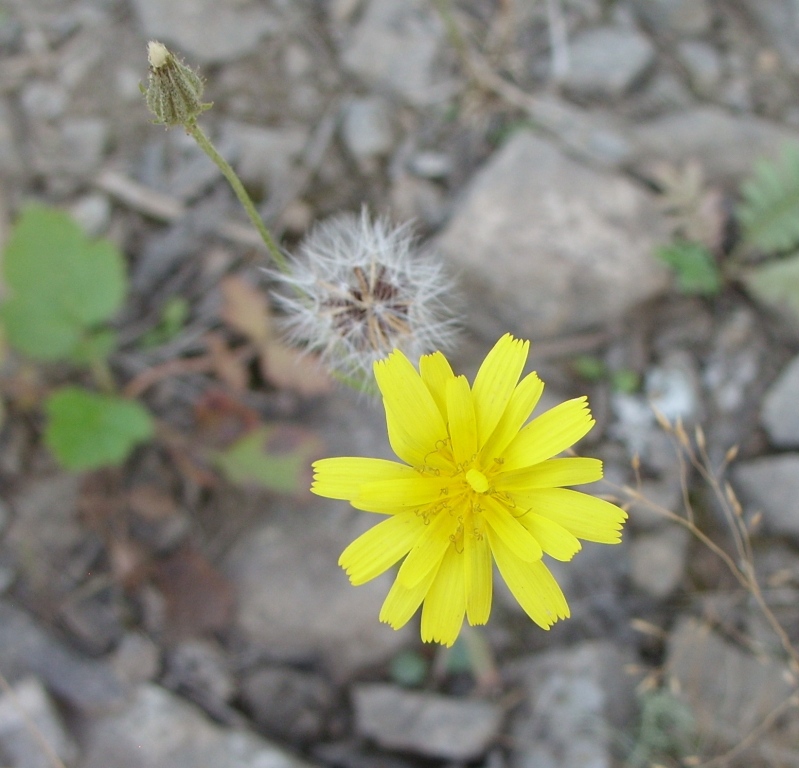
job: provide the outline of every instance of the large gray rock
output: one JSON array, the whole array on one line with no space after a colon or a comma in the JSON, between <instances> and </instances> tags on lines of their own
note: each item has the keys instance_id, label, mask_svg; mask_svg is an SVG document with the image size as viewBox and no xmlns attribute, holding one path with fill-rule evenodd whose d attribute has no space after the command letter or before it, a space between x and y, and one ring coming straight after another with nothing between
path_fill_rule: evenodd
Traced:
<instances>
[{"instance_id":1,"label":"large gray rock","mask_svg":"<svg viewBox=\"0 0 799 768\"><path fill-rule=\"evenodd\" d=\"M675 525L670 527L633 537L630 547L631 577L633 584L645 592L658 599L664 599L674 592L681 582L684 574L690 536L689 531Z\"/></svg>"},{"instance_id":2,"label":"large gray rock","mask_svg":"<svg viewBox=\"0 0 799 768\"><path fill-rule=\"evenodd\" d=\"M755 656L731 645L696 619L682 618L669 636L667 670L680 692L680 697L689 704L695 718L700 741L730 746L738 744L744 736L760 725L795 689L786 676L786 665L777 661ZM799 758L795 751L790 762L784 752L782 761L773 750L781 748L765 736L754 740L754 752L747 753L748 760L740 765L771 764L771 760L761 760L768 755L774 758L774 764L796 765ZM781 732L789 738L793 729L794 748L799 719L796 708L791 706L782 719Z\"/></svg>"},{"instance_id":3,"label":"large gray rock","mask_svg":"<svg viewBox=\"0 0 799 768\"><path fill-rule=\"evenodd\" d=\"M46 690L38 679L28 676L0 697L0 752L16 768L51 768L54 764L52 757L42 746L42 740L56 757L66 765L73 765L78 755L77 745L66 730L56 709Z\"/></svg>"},{"instance_id":4,"label":"large gray rock","mask_svg":"<svg viewBox=\"0 0 799 768\"><path fill-rule=\"evenodd\" d=\"M352 689L357 731L360 736L374 740L381 746L452 761L472 761L485 753L497 735L502 722L503 711L499 704L472 699L458 699L425 692L412 692L388 684L361 684Z\"/></svg>"},{"instance_id":5,"label":"large gray rock","mask_svg":"<svg viewBox=\"0 0 799 768\"><path fill-rule=\"evenodd\" d=\"M641 19L653 27L654 31L682 35L699 35L708 31L712 22L712 12L708 0L633 0L633 7Z\"/></svg>"},{"instance_id":6,"label":"large gray rock","mask_svg":"<svg viewBox=\"0 0 799 768\"><path fill-rule=\"evenodd\" d=\"M38 678L60 699L81 712L94 713L120 707L124 702L129 689L104 660L89 661L70 650L47 633L24 612L9 602L0 600L0 669L11 682L32 675Z\"/></svg>"},{"instance_id":7,"label":"large gray rock","mask_svg":"<svg viewBox=\"0 0 799 768\"><path fill-rule=\"evenodd\" d=\"M307 764L293 757L250 732L224 729L208 720L200 710L168 691L152 684L142 684L136 690L130 705L122 711L89 721L84 727L83 741L85 746L83 768L184 768L201 768L205 766L216 768L306 768Z\"/></svg>"},{"instance_id":8,"label":"large gray rock","mask_svg":"<svg viewBox=\"0 0 799 768\"><path fill-rule=\"evenodd\" d=\"M384 661L410 640L412 631L409 626L398 632L378 622L380 609L393 579L393 574L386 574L364 585L353 587L337 563L339 555L350 542L382 518L346 509L341 503L321 501L305 509L273 509L261 525L249 531L233 548L226 559L225 571L235 587L239 610L239 623L252 643L267 649L272 657L299 660L322 657L336 678L345 678L355 669Z\"/></svg>"},{"instance_id":9,"label":"large gray rock","mask_svg":"<svg viewBox=\"0 0 799 768\"><path fill-rule=\"evenodd\" d=\"M742 4L749 15L764 35L767 42L777 50L785 63L793 72L799 72L799 3L795 0L742 0Z\"/></svg>"},{"instance_id":10,"label":"large gray rock","mask_svg":"<svg viewBox=\"0 0 799 768\"><path fill-rule=\"evenodd\" d=\"M799 357L795 357L785 368L764 396L761 414L761 421L772 443L779 447L799 447Z\"/></svg>"},{"instance_id":11,"label":"large gray rock","mask_svg":"<svg viewBox=\"0 0 799 768\"><path fill-rule=\"evenodd\" d=\"M616 99L622 97L648 70L655 62L655 49L649 39L637 31L614 27L598 27L581 33L572 40L569 52L569 68L563 80L564 87L577 97L597 97Z\"/></svg>"},{"instance_id":12,"label":"large gray rock","mask_svg":"<svg viewBox=\"0 0 799 768\"><path fill-rule=\"evenodd\" d=\"M190 57L190 63L211 63L235 60L252 52L267 33L276 31L279 27L278 19L269 12L264 4L248 0L241 1L233 0L134 0L133 9L143 33L147 38L154 39L176 46L178 54Z\"/></svg>"},{"instance_id":13,"label":"large gray rock","mask_svg":"<svg viewBox=\"0 0 799 768\"><path fill-rule=\"evenodd\" d=\"M624 669L633 659L610 642L590 641L566 649L549 651L509 665L506 671L509 678L520 683L525 694L525 704L514 715L511 728L512 743L518 745L512 755L511 768L609 768L613 765L612 748L614 730L629 726L635 705L634 680Z\"/></svg>"},{"instance_id":14,"label":"large gray rock","mask_svg":"<svg viewBox=\"0 0 799 768\"><path fill-rule=\"evenodd\" d=\"M638 145L640 162L644 167L653 160L664 160L681 166L691 159L699 161L709 181L739 181L750 173L756 160L762 157L775 157L784 143L799 140L799 134L770 121L750 115L733 115L720 108L707 106L685 110L642 123L634 129L633 135Z\"/></svg>"},{"instance_id":15,"label":"large gray rock","mask_svg":"<svg viewBox=\"0 0 799 768\"><path fill-rule=\"evenodd\" d=\"M519 132L478 172L437 243L439 249L460 273L474 297L466 321L481 337L494 339L507 330L532 339L555 335L617 320L632 306L666 288L669 278L665 268L652 257L653 248L667 238L666 229L648 194L623 177L582 166L545 141L528 132Z\"/></svg>"},{"instance_id":16,"label":"large gray rock","mask_svg":"<svg viewBox=\"0 0 799 768\"><path fill-rule=\"evenodd\" d=\"M799 540L799 506L796 501L799 497L799 453L786 454L764 457L740 463L734 467L732 475L733 483L747 512L763 512L763 528L770 533L795 537Z\"/></svg>"},{"instance_id":17,"label":"large gray rock","mask_svg":"<svg viewBox=\"0 0 799 768\"><path fill-rule=\"evenodd\" d=\"M412 104L419 106L438 102L452 90L452 84L436 76L434 64L440 45L444 38L444 29L440 18L431 5L423 0L370 0L365 12L351 34L345 37L342 47L342 62L344 67L371 85L388 89L398 94Z\"/></svg>"}]
</instances>

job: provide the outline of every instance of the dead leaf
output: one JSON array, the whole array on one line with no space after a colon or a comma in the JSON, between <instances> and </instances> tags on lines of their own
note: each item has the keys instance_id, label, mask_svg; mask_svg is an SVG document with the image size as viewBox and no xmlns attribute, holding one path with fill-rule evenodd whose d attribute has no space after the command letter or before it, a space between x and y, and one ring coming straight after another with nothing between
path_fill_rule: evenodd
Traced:
<instances>
[{"instance_id":1,"label":"dead leaf","mask_svg":"<svg viewBox=\"0 0 799 768\"><path fill-rule=\"evenodd\" d=\"M316 356L296 350L278 343L273 343L261 353L259 360L262 376L277 388L291 390L307 397L324 394L331 390L333 383L331 378Z\"/></svg>"},{"instance_id":2,"label":"dead leaf","mask_svg":"<svg viewBox=\"0 0 799 768\"><path fill-rule=\"evenodd\" d=\"M137 485L128 492L128 505L131 511L143 520L154 522L162 521L171 517L178 512L177 504L172 496L153 485Z\"/></svg>"},{"instance_id":3,"label":"dead leaf","mask_svg":"<svg viewBox=\"0 0 799 768\"><path fill-rule=\"evenodd\" d=\"M271 319L268 302L265 294L252 286L243 279L236 276L228 276L220 283L223 299L223 303L220 313L221 319L232 328L238 331L256 344L259 348L269 343L272 335L271 330Z\"/></svg>"},{"instance_id":4,"label":"dead leaf","mask_svg":"<svg viewBox=\"0 0 799 768\"><path fill-rule=\"evenodd\" d=\"M224 338L219 334L212 332L205 334L204 338L212 363L213 370L220 380L229 386L233 391L240 392L246 391L249 380L249 375L244 360L231 349Z\"/></svg>"},{"instance_id":5,"label":"dead leaf","mask_svg":"<svg viewBox=\"0 0 799 768\"><path fill-rule=\"evenodd\" d=\"M202 444L217 448L226 447L257 427L261 424L261 417L257 412L230 394L220 389L213 389L207 391L195 405L195 417L200 433L197 437Z\"/></svg>"},{"instance_id":6,"label":"dead leaf","mask_svg":"<svg viewBox=\"0 0 799 768\"><path fill-rule=\"evenodd\" d=\"M171 641L204 635L225 629L232 623L235 604L232 585L208 560L202 553L190 547L184 547L168 557L154 564L151 572L153 581L164 597L166 609L166 634Z\"/></svg>"}]
</instances>

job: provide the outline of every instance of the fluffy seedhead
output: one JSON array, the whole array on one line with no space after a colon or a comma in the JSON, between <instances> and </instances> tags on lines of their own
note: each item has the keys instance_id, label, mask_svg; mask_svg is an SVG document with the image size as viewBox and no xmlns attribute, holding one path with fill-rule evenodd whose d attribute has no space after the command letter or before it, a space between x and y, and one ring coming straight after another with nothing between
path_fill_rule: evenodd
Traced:
<instances>
[{"instance_id":1,"label":"fluffy seedhead","mask_svg":"<svg viewBox=\"0 0 799 768\"><path fill-rule=\"evenodd\" d=\"M276 302L285 310L284 326L292 343L321 354L324 361L334 372L347 379L371 380L373 363L398 348L411 359L450 346L455 330L453 283L446 275L441 263L430 254L420 253L408 223L395 228L387 219L372 219L364 208L360 216L350 214L338 215L317 225L303 242L288 274L275 276L282 286Z\"/></svg>"}]
</instances>

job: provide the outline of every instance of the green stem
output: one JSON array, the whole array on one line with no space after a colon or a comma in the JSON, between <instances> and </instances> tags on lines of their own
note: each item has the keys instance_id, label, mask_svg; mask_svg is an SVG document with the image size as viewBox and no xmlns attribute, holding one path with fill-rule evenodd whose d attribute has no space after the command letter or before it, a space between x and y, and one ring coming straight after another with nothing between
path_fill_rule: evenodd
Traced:
<instances>
[{"instance_id":1,"label":"green stem","mask_svg":"<svg viewBox=\"0 0 799 768\"><path fill-rule=\"evenodd\" d=\"M103 358L95 358L90 363L90 370L97 385L101 390L107 394L115 394L117 391L116 383L107 361Z\"/></svg>"},{"instance_id":2,"label":"green stem","mask_svg":"<svg viewBox=\"0 0 799 768\"><path fill-rule=\"evenodd\" d=\"M253 224L258 231L272 258L279 270L285 274L290 272L288 263L257 211L253 202L233 168L217 151L211 142L196 122L191 122L184 125L186 130L194 139L201 148L217 166L230 184Z\"/></svg>"}]
</instances>

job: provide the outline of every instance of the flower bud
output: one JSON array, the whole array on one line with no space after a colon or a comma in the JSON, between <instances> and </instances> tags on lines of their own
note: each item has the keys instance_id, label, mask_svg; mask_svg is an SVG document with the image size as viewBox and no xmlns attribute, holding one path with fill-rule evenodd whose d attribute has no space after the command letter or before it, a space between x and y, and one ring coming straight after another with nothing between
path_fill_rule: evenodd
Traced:
<instances>
[{"instance_id":1,"label":"flower bud","mask_svg":"<svg viewBox=\"0 0 799 768\"><path fill-rule=\"evenodd\" d=\"M199 114L211 107L210 103L201 102L204 86L202 78L178 59L161 42L149 41L148 46L149 75L147 89L142 88L148 108L156 118L154 123L169 126L193 124Z\"/></svg>"}]
</instances>

